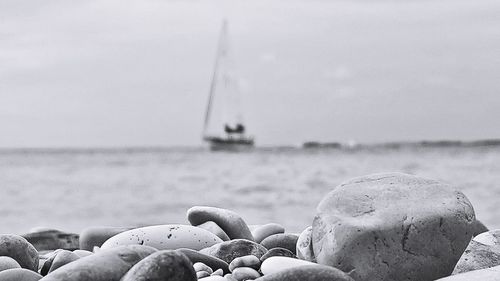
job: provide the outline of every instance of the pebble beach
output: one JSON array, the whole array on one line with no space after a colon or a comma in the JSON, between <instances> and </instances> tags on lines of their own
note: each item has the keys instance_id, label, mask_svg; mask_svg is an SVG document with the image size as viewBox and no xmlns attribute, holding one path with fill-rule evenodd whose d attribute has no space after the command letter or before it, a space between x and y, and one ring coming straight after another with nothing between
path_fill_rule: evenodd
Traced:
<instances>
[{"instance_id":1,"label":"pebble beach","mask_svg":"<svg viewBox=\"0 0 500 281\"><path fill-rule=\"evenodd\" d=\"M3 218L0 239L0 280L75 280L123 280L230 280L347 280L500 280L500 231L496 231L494 188L498 175L500 150L496 147L400 148L378 148L367 149L305 150L285 148L242 154L212 154L195 150L100 151L2 152L1 178L11 200L16 202L13 188L34 183L32 208L20 215L12 203L3 204L2 208L12 207ZM132 199L118 191L119 184L123 190L142 189ZM163 187L173 180L181 185L172 190ZM230 165L239 165L231 174ZM74 215L73 220L61 219L69 215ZM150 212L140 211L149 204ZM74 204L82 199L89 204ZM49 193L38 192L45 187ZM69 200L54 200L63 197Z\"/></svg>"}]
</instances>

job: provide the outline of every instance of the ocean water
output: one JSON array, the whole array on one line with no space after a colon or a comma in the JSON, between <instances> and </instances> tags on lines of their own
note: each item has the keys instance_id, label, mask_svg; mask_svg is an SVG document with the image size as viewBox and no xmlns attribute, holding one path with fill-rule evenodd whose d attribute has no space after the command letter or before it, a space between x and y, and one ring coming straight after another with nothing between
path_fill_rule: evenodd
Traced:
<instances>
[{"instance_id":1,"label":"ocean water","mask_svg":"<svg viewBox=\"0 0 500 281\"><path fill-rule=\"evenodd\" d=\"M0 233L24 233L35 227L48 227L77 232L88 226L130 226L173 223L187 223L186 210L195 205L218 206L236 211L250 224L261 224L271 222L282 223L290 232L298 232L311 224L318 202L336 185L351 178L373 173L398 171L441 180L449 183L465 193L474 206L477 217L490 228L500 228L500 213L498 209L500 194L500 146L453 147L385 147L358 149L341 148L337 149L262 149L246 153L214 153L198 148L133 149L99 150L4 150L0 152Z\"/></svg>"}]
</instances>

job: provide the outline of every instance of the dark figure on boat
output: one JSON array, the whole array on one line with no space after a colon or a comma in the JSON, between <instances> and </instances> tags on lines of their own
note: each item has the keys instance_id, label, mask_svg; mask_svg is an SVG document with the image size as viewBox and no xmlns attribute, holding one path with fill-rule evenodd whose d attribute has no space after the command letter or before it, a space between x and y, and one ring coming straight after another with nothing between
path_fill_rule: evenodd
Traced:
<instances>
[{"instance_id":1,"label":"dark figure on boat","mask_svg":"<svg viewBox=\"0 0 500 281\"><path fill-rule=\"evenodd\" d=\"M243 134L245 130L245 128L242 124L238 123L235 127L232 127L227 124L226 123L224 129L226 133L230 134L234 133Z\"/></svg>"}]
</instances>

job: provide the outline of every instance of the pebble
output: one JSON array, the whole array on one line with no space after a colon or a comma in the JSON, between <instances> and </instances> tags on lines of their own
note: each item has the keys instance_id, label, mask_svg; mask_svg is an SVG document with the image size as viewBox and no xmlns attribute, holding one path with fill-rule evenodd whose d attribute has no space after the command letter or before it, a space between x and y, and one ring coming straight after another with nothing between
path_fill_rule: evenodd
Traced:
<instances>
[{"instance_id":1,"label":"pebble","mask_svg":"<svg viewBox=\"0 0 500 281\"><path fill-rule=\"evenodd\" d=\"M279 248L274 248L267 251L260 259L261 263L262 262L267 259L274 256L280 256L284 257L297 258L292 252L287 249L281 248L277 247Z\"/></svg>"},{"instance_id":2,"label":"pebble","mask_svg":"<svg viewBox=\"0 0 500 281\"><path fill-rule=\"evenodd\" d=\"M303 260L286 257L281 257L275 256L277 257L271 257L265 260L262 264L260 269L263 274L265 275L274 273L280 271L289 269L300 266L307 265L315 265L315 263Z\"/></svg>"},{"instance_id":3,"label":"pebble","mask_svg":"<svg viewBox=\"0 0 500 281\"><path fill-rule=\"evenodd\" d=\"M261 276L255 269L248 267L238 267L233 270L232 275L233 278L239 281L252 280L257 278Z\"/></svg>"},{"instance_id":4,"label":"pebble","mask_svg":"<svg viewBox=\"0 0 500 281\"><path fill-rule=\"evenodd\" d=\"M238 257L249 255L253 255L260 259L267 251L267 249L261 245L249 240L241 239L236 239L234 240L226 241L201 250L201 253L217 257L227 263L231 263L232 260Z\"/></svg>"},{"instance_id":5,"label":"pebble","mask_svg":"<svg viewBox=\"0 0 500 281\"><path fill-rule=\"evenodd\" d=\"M181 252L187 256L193 264L194 263L201 262L208 266L213 270L222 269L224 273L228 273L230 272L228 268L228 263L220 259L210 255L204 254L194 250L188 249L179 249L175 251Z\"/></svg>"},{"instance_id":6,"label":"pebble","mask_svg":"<svg viewBox=\"0 0 500 281\"><path fill-rule=\"evenodd\" d=\"M259 270L261 262L260 259L253 255L247 255L245 256L238 257L234 259L233 260L229 265L229 269L232 273L233 272L235 268L244 267L248 267Z\"/></svg>"},{"instance_id":7,"label":"pebble","mask_svg":"<svg viewBox=\"0 0 500 281\"><path fill-rule=\"evenodd\" d=\"M0 271L6 270L8 269L21 268L21 267L17 261L10 257L6 256L0 256Z\"/></svg>"},{"instance_id":8,"label":"pebble","mask_svg":"<svg viewBox=\"0 0 500 281\"><path fill-rule=\"evenodd\" d=\"M268 249L277 248L283 248L287 249L293 253L294 254L296 254L296 246L299 236L295 234L285 233L281 233L277 234L274 234L267 237L263 240L262 240L260 244L266 248Z\"/></svg>"},{"instance_id":9,"label":"pebble","mask_svg":"<svg viewBox=\"0 0 500 281\"><path fill-rule=\"evenodd\" d=\"M82 250L93 251L95 247L100 247L105 241L114 236L125 231L132 229L133 228L117 227L90 227L85 229L80 233L79 242L79 248Z\"/></svg>"},{"instance_id":10,"label":"pebble","mask_svg":"<svg viewBox=\"0 0 500 281\"><path fill-rule=\"evenodd\" d=\"M232 274L228 274L224 275L225 280L228 281L238 281L237 279L232 276Z\"/></svg>"},{"instance_id":11,"label":"pebble","mask_svg":"<svg viewBox=\"0 0 500 281\"><path fill-rule=\"evenodd\" d=\"M216 275L214 276L210 276L202 278L201 280L206 281L227 281L227 279L221 276Z\"/></svg>"},{"instance_id":12,"label":"pebble","mask_svg":"<svg viewBox=\"0 0 500 281\"><path fill-rule=\"evenodd\" d=\"M214 222L212 221L208 221L206 222L196 226L211 232L217 236L222 240L225 241L229 241L230 239L228 236L221 227Z\"/></svg>"},{"instance_id":13,"label":"pebble","mask_svg":"<svg viewBox=\"0 0 500 281\"><path fill-rule=\"evenodd\" d=\"M255 242L260 243L267 237L271 235L276 234L284 233L285 231L284 227L282 225L275 223L267 223L269 224L262 225L255 228L252 232Z\"/></svg>"},{"instance_id":14,"label":"pebble","mask_svg":"<svg viewBox=\"0 0 500 281\"><path fill-rule=\"evenodd\" d=\"M305 265L296 267L266 275L259 278L255 279L255 281L355 281L350 276L340 270L333 267L316 264L312 265Z\"/></svg>"},{"instance_id":15,"label":"pebble","mask_svg":"<svg viewBox=\"0 0 500 281\"><path fill-rule=\"evenodd\" d=\"M204 271L197 271L196 274L197 279L201 279L205 277L211 276L212 275L208 272Z\"/></svg>"},{"instance_id":16,"label":"pebble","mask_svg":"<svg viewBox=\"0 0 500 281\"><path fill-rule=\"evenodd\" d=\"M99 281L117 281L131 269L137 262L157 251L153 247L134 245L132 246L122 246L106 250L102 250L92 255L81 258L62 267L50 273L41 279L44 281Z\"/></svg>"},{"instance_id":17,"label":"pebble","mask_svg":"<svg viewBox=\"0 0 500 281\"><path fill-rule=\"evenodd\" d=\"M12 269L8 269L3 271L0 271L0 280L3 281L36 281L41 280L42 276L36 272L28 269L22 268L16 268Z\"/></svg>"},{"instance_id":18,"label":"pebble","mask_svg":"<svg viewBox=\"0 0 500 281\"><path fill-rule=\"evenodd\" d=\"M457 274L480 269L488 268L500 265L500 229L482 233L478 235L471 241L455 267L452 274Z\"/></svg>"},{"instance_id":19,"label":"pebble","mask_svg":"<svg viewBox=\"0 0 500 281\"><path fill-rule=\"evenodd\" d=\"M213 207L199 206L194 206L187 211L187 216L190 223L195 226L202 224L208 221L213 221L227 234L230 239L245 239L253 241L254 239L245 221L236 213L230 210Z\"/></svg>"},{"instance_id":20,"label":"pebble","mask_svg":"<svg viewBox=\"0 0 500 281\"><path fill-rule=\"evenodd\" d=\"M316 259L314 255L312 243L312 226L308 226L299 236L296 246L296 254L299 259L305 260L313 262L316 262Z\"/></svg>"},{"instance_id":21,"label":"pebble","mask_svg":"<svg viewBox=\"0 0 500 281\"><path fill-rule=\"evenodd\" d=\"M48 230L43 230L22 235L25 239L35 247L38 251L49 250L61 249L74 250L79 248L79 234L63 232L59 230L50 229Z\"/></svg>"},{"instance_id":22,"label":"pebble","mask_svg":"<svg viewBox=\"0 0 500 281\"><path fill-rule=\"evenodd\" d=\"M167 280L172 281L197 281L197 274L194 269L193 266L188 257L181 253L171 250L161 250L146 257L131 268L121 280L122 281L134 281L138 280L159 281Z\"/></svg>"},{"instance_id":23,"label":"pebble","mask_svg":"<svg viewBox=\"0 0 500 281\"><path fill-rule=\"evenodd\" d=\"M66 250L60 250L55 256L52 261L50 268L48 272L49 273L53 271L62 266L74 261L78 260L80 257L74 253L70 251Z\"/></svg>"},{"instance_id":24,"label":"pebble","mask_svg":"<svg viewBox=\"0 0 500 281\"><path fill-rule=\"evenodd\" d=\"M434 280L451 274L455 265L472 237L472 224L475 220L474 208L464 194L448 185L437 181L400 173L386 173L366 176L348 181L336 187L319 203L313 223L312 242L314 254L318 263L336 267L346 272L356 269L352 277L358 281Z\"/></svg>"},{"instance_id":25,"label":"pebble","mask_svg":"<svg viewBox=\"0 0 500 281\"><path fill-rule=\"evenodd\" d=\"M212 275L224 276L223 275L224 273L222 269L218 269L211 274Z\"/></svg>"},{"instance_id":26,"label":"pebble","mask_svg":"<svg viewBox=\"0 0 500 281\"><path fill-rule=\"evenodd\" d=\"M18 235L10 234L0 234L0 256L7 256L13 258L22 267L31 270L36 271L38 270L39 256L38 251L24 238Z\"/></svg>"},{"instance_id":27,"label":"pebble","mask_svg":"<svg viewBox=\"0 0 500 281\"><path fill-rule=\"evenodd\" d=\"M209 274L213 273L213 269L203 263L199 262L198 262L194 264L193 263L193 267L196 272L201 271L205 271L209 273Z\"/></svg>"},{"instance_id":28,"label":"pebble","mask_svg":"<svg viewBox=\"0 0 500 281\"><path fill-rule=\"evenodd\" d=\"M153 247L159 250L173 250L181 248L187 248L195 250L199 250L214 245L223 241L213 233L203 229L189 225L173 224L166 225L158 225L138 228L122 232L110 238L102 244L101 249L107 249L118 246L127 245L144 245Z\"/></svg>"}]
</instances>

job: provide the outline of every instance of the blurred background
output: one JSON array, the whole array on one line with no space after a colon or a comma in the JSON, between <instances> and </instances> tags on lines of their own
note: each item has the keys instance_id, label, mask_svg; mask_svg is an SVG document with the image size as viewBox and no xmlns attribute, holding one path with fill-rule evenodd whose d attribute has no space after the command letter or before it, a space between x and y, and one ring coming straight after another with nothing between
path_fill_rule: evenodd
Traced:
<instances>
[{"instance_id":1,"label":"blurred background","mask_svg":"<svg viewBox=\"0 0 500 281\"><path fill-rule=\"evenodd\" d=\"M399 171L440 179L460 188L471 200L480 219L491 228L500 227L495 198L500 192L500 147L497 143L462 145L464 141L500 138L500 100L498 84L500 78L500 2L492 0L476 1L454 0L424 1L378 0L204 1L200 0L142 1L45 1L3 0L0 4L0 232L25 232L38 225L73 231L95 225L125 226L158 223L186 222L185 211L194 204L224 207L237 211L251 224L278 222L297 232L310 225L317 204L326 193L339 183L352 177L378 172ZM255 137L256 149L247 153L210 152L202 142L203 122L213 76L222 23L227 20L229 45L237 79L239 114L243 115L247 133ZM340 146L303 149L302 145L305 141L338 142ZM445 145L421 145L421 141L455 140ZM410 145L384 145L388 143L417 142Z\"/></svg>"}]
</instances>

